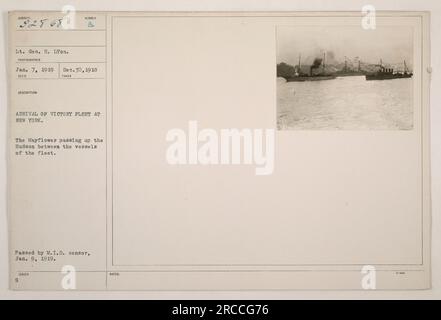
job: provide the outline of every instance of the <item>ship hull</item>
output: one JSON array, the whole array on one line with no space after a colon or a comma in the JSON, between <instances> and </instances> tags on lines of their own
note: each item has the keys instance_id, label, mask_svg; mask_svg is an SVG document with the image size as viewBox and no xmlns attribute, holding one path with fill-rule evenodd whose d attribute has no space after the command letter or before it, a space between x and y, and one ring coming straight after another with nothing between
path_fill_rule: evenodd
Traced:
<instances>
[{"instance_id":1,"label":"ship hull","mask_svg":"<svg viewBox=\"0 0 441 320\"><path fill-rule=\"evenodd\" d=\"M394 79L411 78L412 76L412 74L383 74L379 75L367 75L365 76L367 81L374 80L389 80Z\"/></svg>"},{"instance_id":2,"label":"ship hull","mask_svg":"<svg viewBox=\"0 0 441 320\"><path fill-rule=\"evenodd\" d=\"M339 77L344 77L359 76L363 76L366 74L364 73L358 72L355 72L351 73L336 73L336 76Z\"/></svg>"},{"instance_id":3,"label":"ship hull","mask_svg":"<svg viewBox=\"0 0 441 320\"><path fill-rule=\"evenodd\" d=\"M312 81L316 81L331 80L336 78L336 76L332 75L329 75L325 76L301 76L289 78L288 77L287 82L299 82Z\"/></svg>"}]
</instances>

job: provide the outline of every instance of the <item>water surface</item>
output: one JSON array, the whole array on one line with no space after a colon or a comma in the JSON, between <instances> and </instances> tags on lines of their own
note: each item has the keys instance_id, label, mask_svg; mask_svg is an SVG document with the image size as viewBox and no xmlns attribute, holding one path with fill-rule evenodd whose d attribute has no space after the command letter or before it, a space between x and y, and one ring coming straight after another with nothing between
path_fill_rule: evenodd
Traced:
<instances>
[{"instance_id":1,"label":"water surface","mask_svg":"<svg viewBox=\"0 0 441 320\"><path fill-rule=\"evenodd\" d=\"M413 78L385 80L366 81L364 76L351 76L338 78L331 80L304 82L287 82L281 78L277 78L277 124L279 129L311 129L384 130L407 130L413 128L412 86Z\"/></svg>"}]
</instances>

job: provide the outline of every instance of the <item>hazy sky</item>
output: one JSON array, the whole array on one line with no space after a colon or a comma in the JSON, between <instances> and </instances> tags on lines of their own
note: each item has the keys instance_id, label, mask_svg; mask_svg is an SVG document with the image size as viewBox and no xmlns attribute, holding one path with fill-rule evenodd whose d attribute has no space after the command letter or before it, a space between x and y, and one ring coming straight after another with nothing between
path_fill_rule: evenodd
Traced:
<instances>
[{"instance_id":1,"label":"hazy sky","mask_svg":"<svg viewBox=\"0 0 441 320\"><path fill-rule=\"evenodd\" d=\"M378 63L381 58L384 63L401 63L404 59L409 66L413 66L413 31L412 27L379 27L375 30L365 30L356 26L343 27L339 26L319 27L313 26L295 27L282 26L277 28L277 63L284 62L294 65L298 63L299 53L302 57L302 64L311 64L315 57L322 57L324 51L328 52L327 57L328 62L332 63L332 56L339 62L343 62L346 55L350 60L358 56L362 62L373 63Z\"/></svg>"}]
</instances>

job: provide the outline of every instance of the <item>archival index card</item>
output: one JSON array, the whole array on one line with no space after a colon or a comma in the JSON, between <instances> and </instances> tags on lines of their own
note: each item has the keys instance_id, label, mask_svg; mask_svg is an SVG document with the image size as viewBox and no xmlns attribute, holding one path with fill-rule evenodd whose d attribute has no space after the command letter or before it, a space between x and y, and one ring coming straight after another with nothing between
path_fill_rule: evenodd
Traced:
<instances>
[{"instance_id":1,"label":"archival index card","mask_svg":"<svg viewBox=\"0 0 441 320\"><path fill-rule=\"evenodd\" d=\"M273 290L296 289L422 289L430 287L430 188L429 136L429 15L423 12L376 12L374 28L364 25L365 16L359 12L199 13L85 12L68 13L31 11L9 13L9 140L10 287L17 290Z\"/></svg>"}]
</instances>

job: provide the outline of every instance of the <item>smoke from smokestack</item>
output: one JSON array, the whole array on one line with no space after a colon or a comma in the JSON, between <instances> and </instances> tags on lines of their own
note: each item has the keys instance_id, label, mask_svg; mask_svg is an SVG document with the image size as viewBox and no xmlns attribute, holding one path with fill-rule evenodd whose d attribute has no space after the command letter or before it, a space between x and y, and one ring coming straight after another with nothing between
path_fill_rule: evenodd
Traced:
<instances>
[{"instance_id":1,"label":"smoke from smokestack","mask_svg":"<svg viewBox=\"0 0 441 320\"><path fill-rule=\"evenodd\" d=\"M315 69L319 68L322 63L322 60L324 59L319 58L315 58L312 65L311 64L310 71L310 75L312 75L312 71Z\"/></svg>"}]
</instances>

